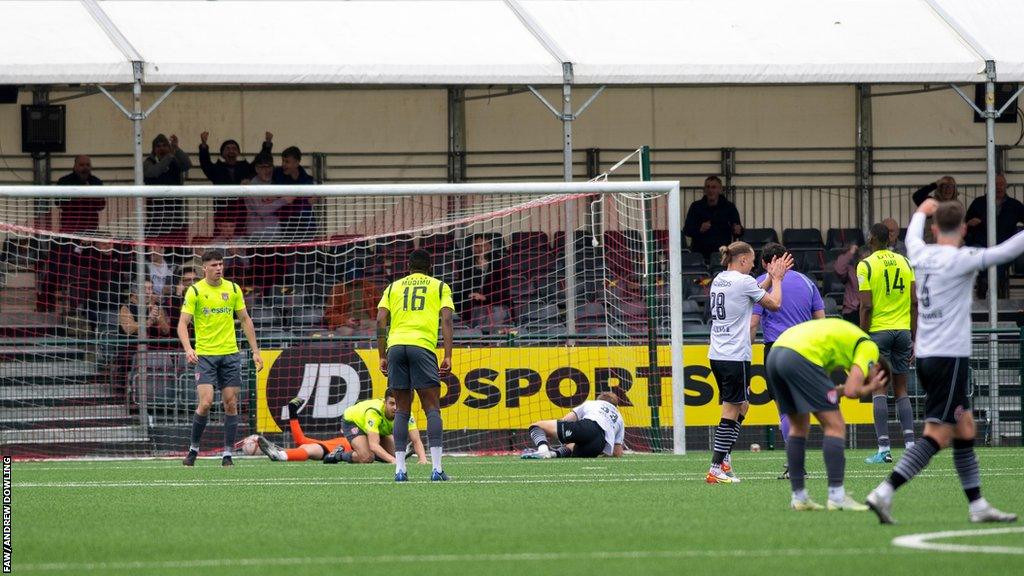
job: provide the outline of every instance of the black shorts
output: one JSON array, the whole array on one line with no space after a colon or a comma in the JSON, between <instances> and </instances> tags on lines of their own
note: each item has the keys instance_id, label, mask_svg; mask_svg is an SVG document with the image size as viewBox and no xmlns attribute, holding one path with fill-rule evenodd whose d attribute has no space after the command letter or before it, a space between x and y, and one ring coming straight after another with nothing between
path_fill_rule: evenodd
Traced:
<instances>
[{"instance_id":1,"label":"black shorts","mask_svg":"<svg viewBox=\"0 0 1024 576\"><path fill-rule=\"evenodd\" d=\"M766 364L766 374L780 414L808 414L816 412L839 410L839 398L834 384L824 368L814 364L792 349L781 347L773 347Z\"/></svg>"},{"instance_id":2,"label":"black shorts","mask_svg":"<svg viewBox=\"0 0 1024 576\"><path fill-rule=\"evenodd\" d=\"M894 375L908 374L910 367L910 360L913 349L913 344L910 330L882 330L870 334L871 340L875 342L879 349L880 355L888 359Z\"/></svg>"},{"instance_id":3,"label":"black shorts","mask_svg":"<svg viewBox=\"0 0 1024 576\"><path fill-rule=\"evenodd\" d=\"M365 436L366 434L360 429L358 425L345 419L342 419L341 426L343 434L350 444L351 445L354 439L360 436ZM389 371L390 373L390 366Z\"/></svg>"},{"instance_id":4,"label":"black shorts","mask_svg":"<svg viewBox=\"0 0 1024 576\"><path fill-rule=\"evenodd\" d=\"M232 354L199 356L195 373L196 385L204 384L213 385L215 389L221 390L228 387L241 388L240 367L240 353Z\"/></svg>"},{"instance_id":5,"label":"black shorts","mask_svg":"<svg viewBox=\"0 0 1024 576\"><path fill-rule=\"evenodd\" d=\"M750 361L710 360L710 366L718 386L721 403L740 404L748 400L748 394L750 367Z\"/></svg>"},{"instance_id":6,"label":"black shorts","mask_svg":"<svg viewBox=\"0 0 1024 576\"><path fill-rule=\"evenodd\" d=\"M559 440L565 444L574 444L572 457L591 458L599 456L604 452L605 444L605 432L598 423L592 420L585 419L577 421L568 421L558 420L557 425L557 433Z\"/></svg>"},{"instance_id":7,"label":"black shorts","mask_svg":"<svg viewBox=\"0 0 1024 576\"><path fill-rule=\"evenodd\" d=\"M925 421L934 423L957 424L962 414L969 411L970 407L968 395L969 385L969 359L965 357L931 357L917 359L917 378L926 395L925 404Z\"/></svg>"},{"instance_id":8,"label":"black shorts","mask_svg":"<svg viewBox=\"0 0 1024 576\"><path fill-rule=\"evenodd\" d=\"M387 349L388 369L388 387L394 390L428 389L440 386L437 355L432 351L422 347L413 345L395 345Z\"/></svg>"}]
</instances>

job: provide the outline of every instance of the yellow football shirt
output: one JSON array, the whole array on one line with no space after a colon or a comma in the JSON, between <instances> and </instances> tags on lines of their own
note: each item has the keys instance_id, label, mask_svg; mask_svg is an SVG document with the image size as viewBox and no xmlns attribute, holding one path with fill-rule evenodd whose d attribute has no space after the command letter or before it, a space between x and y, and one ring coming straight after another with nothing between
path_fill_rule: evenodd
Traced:
<instances>
[{"instance_id":1,"label":"yellow football shirt","mask_svg":"<svg viewBox=\"0 0 1024 576\"><path fill-rule=\"evenodd\" d=\"M358 403L346 409L343 414L344 420L354 423L364 433L374 432L382 436L393 435L394 421L386 417L383 399L370 399ZM414 417L410 416L409 425L410 429L416 428Z\"/></svg>"},{"instance_id":2,"label":"yellow football shirt","mask_svg":"<svg viewBox=\"0 0 1024 576\"><path fill-rule=\"evenodd\" d=\"M392 283L385 290L377 307L389 310L390 322L387 344L389 348L396 345L415 345L432 351L436 350L441 308L448 308L454 311L451 288L444 282L421 273L414 273Z\"/></svg>"},{"instance_id":3,"label":"yellow football shirt","mask_svg":"<svg viewBox=\"0 0 1024 576\"><path fill-rule=\"evenodd\" d=\"M860 291L870 291L872 295L872 314L870 332L886 330L909 330L911 326L911 285L915 280L914 272L905 256L887 250L878 250L859 262L857 268L858 287Z\"/></svg>"},{"instance_id":4,"label":"yellow football shirt","mask_svg":"<svg viewBox=\"0 0 1024 576\"><path fill-rule=\"evenodd\" d=\"M854 365L859 366L866 376L872 363L877 363L879 356L879 348L862 329L846 321L836 318L824 318L803 322L788 329L775 341L773 348L787 348L795 351L814 364L822 367L829 373L837 368L847 371Z\"/></svg>"},{"instance_id":5,"label":"yellow football shirt","mask_svg":"<svg viewBox=\"0 0 1024 576\"><path fill-rule=\"evenodd\" d=\"M193 315L196 344L196 354L202 356L225 355L238 352L237 337L235 327L235 312L246 308L241 288L233 282L222 280L218 286L211 286L203 279L187 288L181 312Z\"/></svg>"}]
</instances>

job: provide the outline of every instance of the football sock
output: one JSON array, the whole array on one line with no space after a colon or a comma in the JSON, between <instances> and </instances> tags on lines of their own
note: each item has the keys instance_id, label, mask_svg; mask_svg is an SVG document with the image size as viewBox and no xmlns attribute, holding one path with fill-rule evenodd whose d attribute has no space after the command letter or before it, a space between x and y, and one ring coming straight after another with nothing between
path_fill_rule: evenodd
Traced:
<instances>
[{"instance_id":1,"label":"football sock","mask_svg":"<svg viewBox=\"0 0 1024 576\"><path fill-rule=\"evenodd\" d=\"M194 417L192 425L190 445L190 450L199 452L200 441L204 430L208 420L208 415L194 414Z\"/></svg>"},{"instance_id":2,"label":"football sock","mask_svg":"<svg viewBox=\"0 0 1024 576\"><path fill-rule=\"evenodd\" d=\"M790 426L789 419L787 414L780 414L780 428L782 439L784 443L788 441L789 432Z\"/></svg>"},{"instance_id":3,"label":"football sock","mask_svg":"<svg viewBox=\"0 0 1024 576\"><path fill-rule=\"evenodd\" d=\"M790 475L791 489L795 494L805 489L805 474L806 437L791 436L786 444L787 462Z\"/></svg>"},{"instance_id":4,"label":"football sock","mask_svg":"<svg viewBox=\"0 0 1024 576\"><path fill-rule=\"evenodd\" d=\"M435 471L442 471L443 422L439 409L427 411L427 432L433 469Z\"/></svg>"},{"instance_id":5,"label":"football sock","mask_svg":"<svg viewBox=\"0 0 1024 576\"><path fill-rule=\"evenodd\" d=\"M826 469L827 481L830 492L830 499L837 500L841 500L842 496L836 498L832 498L833 488L837 488L842 489L844 481L845 462L844 439L827 435L823 437L822 444L823 455Z\"/></svg>"},{"instance_id":6,"label":"football sock","mask_svg":"<svg viewBox=\"0 0 1024 576\"><path fill-rule=\"evenodd\" d=\"M890 439L888 433L888 422L887 397L883 395L877 395L872 397L874 421L874 426L876 433L879 452L890 450Z\"/></svg>"},{"instance_id":7,"label":"football sock","mask_svg":"<svg viewBox=\"0 0 1024 576\"><path fill-rule=\"evenodd\" d=\"M305 437L297 418L293 418L289 420L289 426L292 436L293 442L297 445L312 443Z\"/></svg>"},{"instance_id":8,"label":"football sock","mask_svg":"<svg viewBox=\"0 0 1024 576\"><path fill-rule=\"evenodd\" d=\"M308 455L304 449L298 448L292 448L283 450L287 461L304 461L308 460Z\"/></svg>"},{"instance_id":9,"label":"football sock","mask_svg":"<svg viewBox=\"0 0 1024 576\"><path fill-rule=\"evenodd\" d=\"M396 448L395 457L396 473L401 473L406 472L406 448L408 444L408 427L410 418L410 414L407 412L396 411L394 420L393 431L393 437Z\"/></svg>"},{"instance_id":10,"label":"football sock","mask_svg":"<svg viewBox=\"0 0 1024 576\"><path fill-rule=\"evenodd\" d=\"M566 446L563 445L558 447L554 452L556 457L560 458L564 458L571 457L572 453L572 450Z\"/></svg>"},{"instance_id":11,"label":"football sock","mask_svg":"<svg viewBox=\"0 0 1024 576\"><path fill-rule=\"evenodd\" d=\"M915 440L913 414L912 404L909 397L905 396L896 399L896 410L900 426L903 432L905 447L910 448Z\"/></svg>"},{"instance_id":12,"label":"football sock","mask_svg":"<svg viewBox=\"0 0 1024 576\"><path fill-rule=\"evenodd\" d=\"M887 481L894 491L910 480L926 467L934 455L940 451L940 445L930 436L925 435L909 449L903 455L894 468Z\"/></svg>"},{"instance_id":13,"label":"football sock","mask_svg":"<svg viewBox=\"0 0 1024 576\"><path fill-rule=\"evenodd\" d=\"M953 439L953 462L959 476L963 490L969 502L973 502L982 498L980 484L980 475L978 462L974 449L974 440Z\"/></svg>"},{"instance_id":14,"label":"football sock","mask_svg":"<svg viewBox=\"0 0 1024 576\"><path fill-rule=\"evenodd\" d=\"M237 414L226 414L224 422L224 455L232 455L232 452L237 432L238 416Z\"/></svg>"},{"instance_id":15,"label":"football sock","mask_svg":"<svg viewBox=\"0 0 1024 576\"><path fill-rule=\"evenodd\" d=\"M537 448L548 447L548 439L543 429L538 426L531 426L529 429L529 435Z\"/></svg>"},{"instance_id":16,"label":"football sock","mask_svg":"<svg viewBox=\"0 0 1024 576\"><path fill-rule=\"evenodd\" d=\"M739 423L735 420L722 418L714 434L714 450L712 460L712 466L720 466L724 460L725 456L731 449L738 437L739 433Z\"/></svg>"}]
</instances>

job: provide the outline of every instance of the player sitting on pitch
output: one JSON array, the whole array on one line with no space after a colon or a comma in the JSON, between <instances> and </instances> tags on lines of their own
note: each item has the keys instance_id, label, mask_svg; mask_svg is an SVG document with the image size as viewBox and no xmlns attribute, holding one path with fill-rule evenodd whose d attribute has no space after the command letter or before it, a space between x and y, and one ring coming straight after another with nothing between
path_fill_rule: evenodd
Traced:
<instances>
[{"instance_id":1,"label":"player sitting on pitch","mask_svg":"<svg viewBox=\"0 0 1024 576\"><path fill-rule=\"evenodd\" d=\"M624 425L622 417L618 410L619 400L613 392L602 392L595 401L588 401L573 409L561 420L544 420L533 423L529 429L530 436L536 446L536 450L523 451L522 459L543 459L559 457L591 458L601 456L622 457L624 445ZM564 444L552 450L549 446L548 435L556 437Z\"/></svg>"},{"instance_id":2,"label":"player sitting on pitch","mask_svg":"<svg viewBox=\"0 0 1024 576\"><path fill-rule=\"evenodd\" d=\"M301 461L309 459L320 460L330 465L341 461L353 463L371 463L375 461L393 462L394 447L391 432L396 405L392 392L388 389L384 399L371 399L356 404L348 408L343 415L342 428L344 436L325 440L309 438L303 434L297 416L303 400L295 397L288 405L289 425L293 439L299 447L291 449L282 449L260 436L258 440L260 449L273 461ZM410 430L410 438L420 463L426 463L425 451L417 429Z\"/></svg>"}]
</instances>

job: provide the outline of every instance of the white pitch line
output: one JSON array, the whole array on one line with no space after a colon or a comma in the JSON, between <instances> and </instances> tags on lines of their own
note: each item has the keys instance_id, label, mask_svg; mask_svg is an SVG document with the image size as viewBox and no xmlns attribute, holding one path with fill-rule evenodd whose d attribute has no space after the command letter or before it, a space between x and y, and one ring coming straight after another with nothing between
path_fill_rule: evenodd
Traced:
<instances>
[{"instance_id":1,"label":"white pitch line","mask_svg":"<svg viewBox=\"0 0 1024 576\"><path fill-rule=\"evenodd\" d=\"M335 564L371 564L377 566L392 563L455 563L478 562L537 562L581 560L639 560L664 559L742 557L764 557L849 556L909 553L888 548L848 549L761 549L695 550L672 550L660 551L644 550L597 552L540 552L473 554L385 555L361 556L257 558L226 558L170 561L145 561L78 563L61 562L55 563L17 564L18 571L53 572L69 571L74 572L124 570L193 570L207 568L328 565Z\"/></svg>"},{"instance_id":2,"label":"white pitch line","mask_svg":"<svg viewBox=\"0 0 1024 576\"><path fill-rule=\"evenodd\" d=\"M1024 555L1024 546L1019 547L984 545L957 544L938 542L932 540L1001 534L1024 533L1024 527L1012 527L1008 528L961 530L915 534L900 536L891 541L894 546L922 550L946 552Z\"/></svg>"},{"instance_id":3,"label":"white pitch line","mask_svg":"<svg viewBox=\"0 0 1024 576\"><path fill-rule=\"evenodd\" d=\"M178 480L120 481L36 482L14 483L14 489L34 488L130 488L151 487L155 488L206 487L281 486L358 486L394 484L393 480L386 477L357 478L202 478ZM672 473L604 474L557 474L515 477L501 476L486 476L463 480L455 478L445 484L483 485L494 484L573 484L628 482L697 482L703 479L704 474L695 475L690 472L683 474ZM870 473L848 474L846 479L884 479L884 474ZM776 474L771 473L759 475L743 475L744 480L762 480L776 482ZM997 477L1001 476L1024 477L1024 469L1010 472L988 472L985 477ZM918 474L924 478L943 478L950 475L945 471ZM822 473L807 475L808 480L820 480L826 476ZM410 485L424 485L435 483L413 481Z\"/></svg>"}]
</instances>

